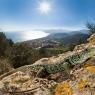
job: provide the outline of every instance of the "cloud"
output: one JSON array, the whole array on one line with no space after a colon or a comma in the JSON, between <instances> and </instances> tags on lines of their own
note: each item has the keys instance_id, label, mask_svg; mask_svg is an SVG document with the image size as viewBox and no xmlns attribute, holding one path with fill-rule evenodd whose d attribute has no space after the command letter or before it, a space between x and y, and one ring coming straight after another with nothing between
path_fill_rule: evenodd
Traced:
<instances>
[{"instance_id":1,"label":"cloud","mask_svg":"<svg viewBox=\"0 0 95 95\"><path fill-rule=\"evenodd\" d=\"M36 30L34 31L40 30L38 31L42 30L40 31L45 30L51 30L52 29L57 30L62 29L60 30L74 31L85 29L85 26L82 25L82 28L81 26L71 27L66 26L68 27L64 26L66 27L58 26L54 27L50 26L47 27L43 26L29 25L13 24L15 23L12 24L10 23L6 24L0 24L0 29L2 29L2 31L7 32L17 32L24 31L22 32L27 31L32 31Z\"/></svg>"}]
</instances>

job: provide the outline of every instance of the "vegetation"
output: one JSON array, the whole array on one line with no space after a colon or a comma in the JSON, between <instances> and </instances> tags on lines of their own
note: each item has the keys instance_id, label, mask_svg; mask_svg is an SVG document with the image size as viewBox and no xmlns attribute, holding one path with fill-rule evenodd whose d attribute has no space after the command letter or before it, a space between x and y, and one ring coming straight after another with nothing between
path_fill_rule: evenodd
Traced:
<instances>
[{"instance_id":1,"label":"vegetation","mask_svg":"<svg viewBox=\"0 0 95 95\"><path fill-rule=\"evenodd\" d=\"M48 48L50 47L47 48L46 46L45 48L43 47L39 49L40 55L42 55L42 57L48 57L55 56L59 54L61 54L68 51L72 51L74 49L75 45L66 45L68 46L55 47L54 48L52 47Z\"/></svg>"},{"instance_id":2,"label":"vegetation","mask_svg":"<svg viewBox=\"0 0 95 95\"><path fill-rule=\"evenodd\" d=\"M35 62L36 61L41 58L41 57L38 50L34 49L33 48L28 46L29 45L23 44L14 44L12 40L11 39L7 39L6 35L2 32L0 32L0 59L5 58L6 61L7 59L11 62L8 62L8 65L10 65L10 64L15 68L25 65L31 64ZM3 63L1 63L5 66L5 62L4 65Z\"/></svg>"},{"instance_id":3,"label":"vegetation","mask_svg":"<svg viewBox=\"0 0 95 95\"><path fill-rule=\"evenodd\" d=\"M6 56L6 54L5 54L7 49L13 45L13 41L11 39L7 39L4 33L2 32L0 32L0 58L2 56Z\"/></svg>"},{"instance_id":4,"label":"vegetation","mask_svg":"<svg viewBox=\"0 0 95 95\"><path fill-rule=\"evenodd\" d=\"M3 59L0 59L0 75L5 73L11 70L12 68L13 67L9 64L9 60L5 58L1 58Z\"/></svg>"},{"instance_id":5,"label":"vegetation","mask_svg":"<svg viewBox=\"0 0 95 95\"><path fill-rule=\"evenodd\" d=\"M91 23L87 23L87 28L88 28L90 33L92 34L95 33L95 24Z\"/></svg>"},{"instance_id":6,"label":"vegetation","mask_svg":"<svg viewBox=\"0 0 95 95\"><path fill-rule=\"evenodd\" d=\"M12 49L11 53L9 57L11 61L11 62L14 67L15 68L25 65L33 64L36 60L40 59L40 58L38 50L34 49L33 48L28 46L29 45L23 44L17 44L13 46Z\"/></svg>"}]
</instances>

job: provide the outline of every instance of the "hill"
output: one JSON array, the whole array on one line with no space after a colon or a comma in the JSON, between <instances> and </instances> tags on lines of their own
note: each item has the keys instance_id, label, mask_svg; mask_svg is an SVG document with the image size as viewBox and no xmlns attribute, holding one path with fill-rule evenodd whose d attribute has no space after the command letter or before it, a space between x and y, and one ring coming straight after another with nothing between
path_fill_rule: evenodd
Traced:
<instances>
[{"instance_id":1,"label":"hill","mask_svg":"<svg viewBox=\"0 0 95 95\"><path fill-rule=\"evenodd\" d=\"M68 33L65 32L65 33L61 31L62 32L58 31L60 32L57 31L53 33L50 31L48 32L51 32L50 35L49 35L46 37L45 37L38 39L26 41L23 43L26 43L32 46L37 47L41 47L50 45L53 46L67 45L71 45L74 44L75 45L87 42L87 38L89 38L90 34L87 32L89 31L83 30L79 31L66 32Z\"/></svg>"}]
</instances>

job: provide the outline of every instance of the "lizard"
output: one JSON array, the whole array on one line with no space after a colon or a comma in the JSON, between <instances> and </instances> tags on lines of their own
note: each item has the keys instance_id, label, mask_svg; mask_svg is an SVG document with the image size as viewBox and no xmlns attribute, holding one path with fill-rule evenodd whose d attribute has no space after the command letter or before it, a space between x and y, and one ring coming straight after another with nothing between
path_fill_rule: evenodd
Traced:
<instances>
[{"instance_id":1,"label":"lizard","mask_svg":"<svg viewBox=\"0 0 95 95\"><path fill-rule=\"evenodd\" d=\"M78 64L82 64L87 60L95 55L95 46L91 47L89 47L79 52L73 54L67 57L62 60L58 61L60 62L56 62L53 64L38 64L34 65L36 64L27 65L20 67L9 72L4 74L1 76L0 75L0 80L4 79L3 78L8 76L18 71L26 72L27 71L36 73L36 77L40 77L41 78L49 74L58 73L56 72L66 71L72 68L72 67L77 65Z\"/></svg>"}]
</instances>

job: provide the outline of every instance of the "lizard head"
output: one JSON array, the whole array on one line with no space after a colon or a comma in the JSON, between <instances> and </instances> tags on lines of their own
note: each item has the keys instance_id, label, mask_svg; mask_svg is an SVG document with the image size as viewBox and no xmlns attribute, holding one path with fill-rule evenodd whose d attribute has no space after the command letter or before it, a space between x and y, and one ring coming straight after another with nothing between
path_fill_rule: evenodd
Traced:
<instances>
[{"instance_id":1,"label":"lizard head","mask_svg":"<svg viewBox=\"0 0 95 95\"><path fill-rule=\"evenodd\" d=\"M86 55L90 56L94 56L95 54L95 47L90 47L84 50L84 51Z\"/></svg>"}]
</instances>

